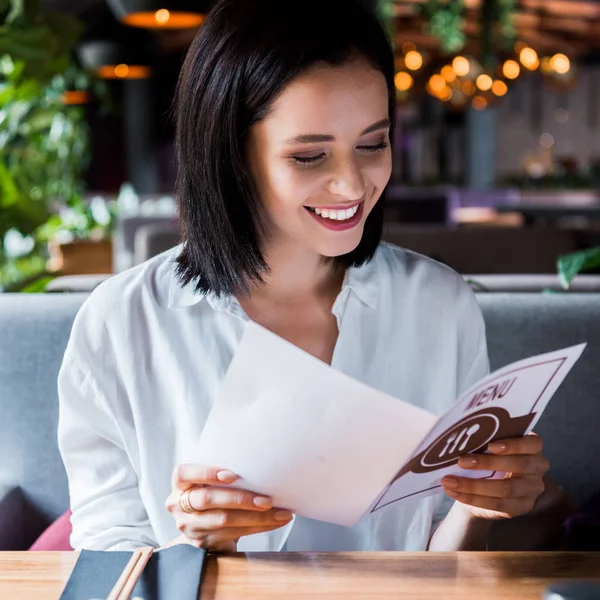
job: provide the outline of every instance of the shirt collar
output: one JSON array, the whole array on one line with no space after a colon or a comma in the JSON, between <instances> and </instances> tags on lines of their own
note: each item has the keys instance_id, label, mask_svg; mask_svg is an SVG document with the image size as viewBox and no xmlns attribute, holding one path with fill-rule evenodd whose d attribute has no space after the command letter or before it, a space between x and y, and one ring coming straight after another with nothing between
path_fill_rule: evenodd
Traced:
<instances>
[{"instance_id":1,"label":"shirt collar","mask_svg":"<svg viewBox=\"0 0 600 600\"><path fill-rule=\"evenodd\" d=\"M370 261L359 267L351 267L347 270L340 296L345 294L347 290L352 291L363 303L372 308L377 307L378 285L378 273L377 264L378 258L376 254ZM216 310L231 310L235 298L228 296L219 297L213 294L196 291L194 281L183 285L177 275L174 263L173 264L168 303L168 308L183 308L195 305L205 300Z\"/></svg>"}]
</instances>

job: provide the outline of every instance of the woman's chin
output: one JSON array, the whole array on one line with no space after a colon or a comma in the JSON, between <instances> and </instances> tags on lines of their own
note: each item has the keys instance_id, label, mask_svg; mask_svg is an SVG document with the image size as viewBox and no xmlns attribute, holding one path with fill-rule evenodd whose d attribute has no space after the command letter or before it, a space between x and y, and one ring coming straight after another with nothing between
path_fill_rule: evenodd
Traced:
<instances>
[{"instance_id":1,"label":"woman's chin","mask_svg":"<svg viewBox=\"0 0 600 600\"><path fill-rule=\"evenodd\" d=\"M352 235L339 235L338 239L323 241L318 244L317 251L323 256L330 258L341 256L348 254L356 249L360 242L362 237L362 226L360 229L360 235L354 232Z\"/></svg>"}]
</instances>

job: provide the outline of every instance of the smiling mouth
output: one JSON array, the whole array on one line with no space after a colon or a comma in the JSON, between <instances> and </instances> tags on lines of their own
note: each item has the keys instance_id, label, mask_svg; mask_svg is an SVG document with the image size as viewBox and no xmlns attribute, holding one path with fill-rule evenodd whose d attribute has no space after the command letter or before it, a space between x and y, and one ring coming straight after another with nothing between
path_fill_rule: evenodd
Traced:
<instances>
[{"instance_id":1,"label":"smiling mouth","mask_svg":"<svg viewBox=\"0 0 600 600\"><path fill-rule=\"evenodd\" d=\"M357 203L357 204L347 209L330 209L310 207L305 207L311 212L319 216L324 219L328 219L334 221L347 221L352 219L358 211L361 203Z\"/></svg>"}]
</instances>

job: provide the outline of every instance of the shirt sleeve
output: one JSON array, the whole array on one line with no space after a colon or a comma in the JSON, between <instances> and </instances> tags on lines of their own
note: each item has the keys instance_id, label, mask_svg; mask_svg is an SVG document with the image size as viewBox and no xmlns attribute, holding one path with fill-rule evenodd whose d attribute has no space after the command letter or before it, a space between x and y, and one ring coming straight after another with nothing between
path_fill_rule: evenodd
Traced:
<instances>
[{"instance_id":1,"label":"shirt sleeve","mask_svg":"<svg viewBox=\"0 0 600 600\"><path fill-rule=\"evenodd\" d=\"M107 394L121 394L113 376L104 372L94 375L91 361L86 364L86 348L78 348L77 321L59 375L59 418L58 435L59 447L68 477L72 516L71 546L75 549L112 550L130 550L140 546L158 546L138 489L138 478L127 453L116 415L108 403ZM112 397L113 401L127 399Z\"/></svg>"}]
</instances>

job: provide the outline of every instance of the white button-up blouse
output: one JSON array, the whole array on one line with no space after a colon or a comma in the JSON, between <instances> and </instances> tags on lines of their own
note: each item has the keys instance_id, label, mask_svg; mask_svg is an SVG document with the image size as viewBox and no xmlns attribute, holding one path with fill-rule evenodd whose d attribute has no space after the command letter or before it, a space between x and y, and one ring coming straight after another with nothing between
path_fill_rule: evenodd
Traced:
<instances>
[{"instance_id":1,"label":"white button-up blouse","mask_svg":"<svg viewBox=\"0 0 600 600\"><path fill-rule=\"evenodd\" d=\"M125 550L141 545L163 546L179 535L173 518L165 509L174 466L190 460L231 359L249 320L235 298L196 294L192 285L180 286L173 264L177 248L106 281L90 295L76 318L59 377L59 445L68 475L72 513L72 546L76 548ZM384 392L441 416L462 392L489 371L483 319L475 297L459 275L439 263L406 250L382 243L372 261L358 268L350 268L332 310L340 328L332 367ZM351 529L299 517L282 529L240 539L239 551L278 551L425 550L434 524L446 513L451 503L440 494L387 507Z\"/></svg>"}]
</instances>

